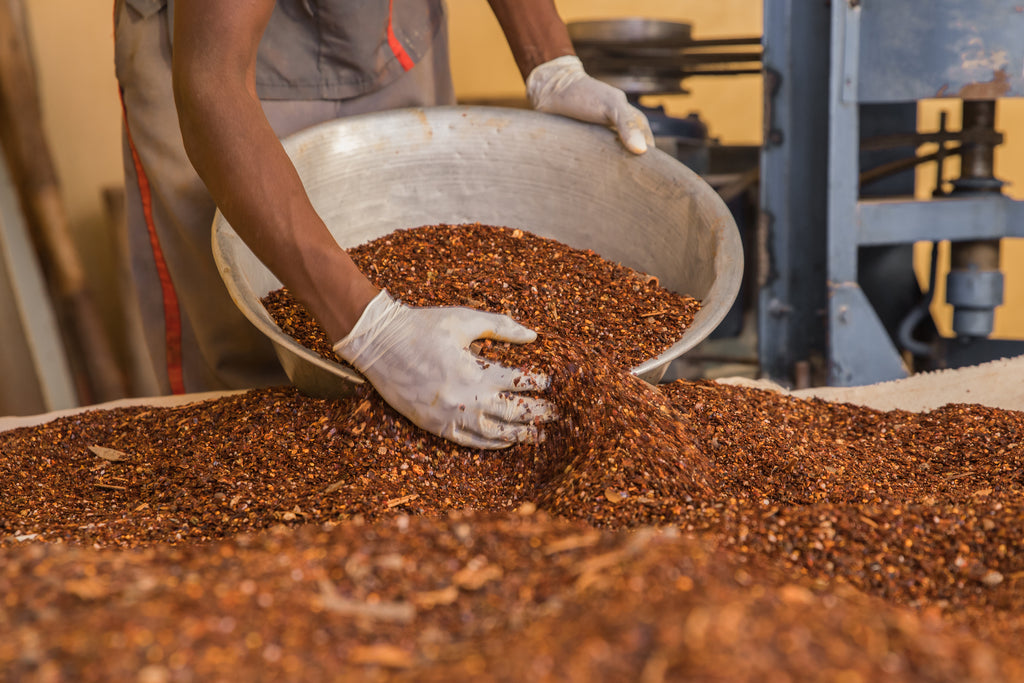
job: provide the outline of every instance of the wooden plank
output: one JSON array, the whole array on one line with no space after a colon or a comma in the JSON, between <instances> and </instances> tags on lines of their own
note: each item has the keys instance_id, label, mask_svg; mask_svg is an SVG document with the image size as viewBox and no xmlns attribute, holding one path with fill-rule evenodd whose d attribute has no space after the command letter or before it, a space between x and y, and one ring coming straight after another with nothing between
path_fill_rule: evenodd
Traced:
<instances>
[{"instance_id":1,"label":"wooden plank","mask_svg":"<svg viewBox=\"0 0 1024 683\"><path fill-rule=\"evenodd\" d=\"M77 394L44 278L20 211L20 205L6 163L0 163L0 291L3 336L1 365L4 380L0 383L0 414L23 415L69 408L78 406Z\"/></svg>"},{"instance_id":2,"label":"wooden plank","mask_svg":"<svg viewBox=\"0 0 1024 683\"><path fill-rule=\"evenodd\" d=\"M41 125L42 116L33 66L18 0L0 0L0 138L13 184L17 191L26 222L50 286L54 305L63 323L61 330L70 337L66 352L72 355L72 367L84 369L87 381L78 385L84 401L116 399L126 395L124 378L118 365L92 293L86 281L84 265L73 242L47 137Z\"/></svg>"}]
</instances>

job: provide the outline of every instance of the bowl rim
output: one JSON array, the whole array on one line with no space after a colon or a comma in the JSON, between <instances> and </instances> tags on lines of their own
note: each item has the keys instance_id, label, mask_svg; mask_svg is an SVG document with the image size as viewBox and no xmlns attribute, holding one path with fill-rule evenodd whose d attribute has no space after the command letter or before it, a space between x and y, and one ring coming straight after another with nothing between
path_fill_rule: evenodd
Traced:
<instances>
[{"instance_id":1,"label":"bowl rim","mask_svg":"<svg viewBox=\"0 0 1024 683\"><path fill-rule=\"evenodd\" d=\"M664 373L669 363L704 340L721 322L729 311L740 289L744 269L742 243L731 212L711 186L691 169L661 150L652 148L639 158L648 163L658 163L685 182L706 188L702 209L712 230L717 232L713 282L701 301L701 307L680 338L666 350L630 369L630 373L656 383ZM310 140L333 128L363 125L368 121L426 122L438 126L468 121L502 121L502 125L535 124L541 119L546 128L568 127L585 129L605 138L613 133L605 128L559 116L519 108L483 105L451 105L447 106L401 108L329 120L298 131L282 139L282 144L290 157ZM296 341L276 324L260 302L260 294L241 288L233 273L235 269L232 248L249 249L218 209L215 214L211 234L215 262L233 302L259 331L271 340L282 364L288 365L282 354L287 351L296 360L355 384L361 384L366 380L349 366L327 359Z\"/></svg>"}]
</instances>

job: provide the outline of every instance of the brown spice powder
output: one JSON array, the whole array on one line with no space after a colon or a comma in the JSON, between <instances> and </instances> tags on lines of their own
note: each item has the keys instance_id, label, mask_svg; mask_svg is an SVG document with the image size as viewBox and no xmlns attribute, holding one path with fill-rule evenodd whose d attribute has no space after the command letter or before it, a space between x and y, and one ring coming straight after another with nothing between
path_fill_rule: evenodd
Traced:
<instances>
[{"instance_id":1,"label":"brown spice powder","mask_svg":"<svg viewBox=\"0 0 1024 683\"><path fill-rule=\"evenodd\" d=\"M534 346L533 361L549 369L562 419L548 427L546 443L494 452L466 450L414 428L365 386L346 400L313 400L289 388L259 390L178 408L129 408L90 412L0 434L0 634L0 666L23 677L61 670L82 681L134 677L143 669L157 681L232 676L325 680L340 674L365 680L623 680L759 680L784 675L793 680L1020 680L1024 670L1015 652L1024 634L1024 503L1024 413L956 404L929 413L885 412L703 382L648 386L574 342L549 334ZM683 534L648 532L651 524L681 529ZM500 358L507 350L495 344L484 352Z\"/></svg>"},{"instance_id":2,"label":"brown spice powder","mask_svg":"<svg viewBox=\"0 0 1024 683\"><path fill-rule=\"evenodd\" d=\"M595 527L631 528L664 521L717 543L748 564L739 584L758 583L765 572L783 570L795 582L827 592L847 584L896 606L939 611L948 622L967 626L978 638L1008 648L1024 634L1022 608L1021 475L1024 423L1021 413L957 405L922 415L799 400L750 389L680 381L652 390L623 375L615 401L656 430L631 439L627 420L597 431L586 426L602 422L563 422L544 445L491 453L462 449L418 431L370 393L339 401L310 400L291 389L261 390L176 409L133 408L90 413L0 435L1 533L15 558L20 550L16 538L126 547L227 538L276 525L382 519L399 513L429 516L463 508L500 512L528 504ZM98 444L125 454L116 461L99 457L88 448ZM686 461L710 463L697 482Z\"/></svg>"},{"instance_id":3,"label":"brown spice powder","mask_svg":"<svg viewBox=\"0 0 1024 683\"><path fill-rule=\"evenodd\" d=\"M477 224L453 225L440 224L398 231L348 250L356 264L377 285L410 306L461 306L505 314L538 332L538 336L563 338L583 348L600 349L600 355L617 367L631 368L662 353L681 337L701 305L695 298L667 291L652 277L602 258L592 251L579 249L517 229ZM283 331L325 358L338 361L322 327L284 288L267 293L262 302ZM532 356L529 347L508 351L509 361Z\"/></svg>"},{"instance_id":4,"label":"brown spice powder","mask_svg":"<svg viewBox=\"0 0 1024 683\"><path fill-rule=\"evenodd\" d=\"M157 545L131 552L40 544L1 551L0 594L5 596L5 621L0 622L0 662L9 680L354 680L481 681L764 680L1017 681L1024 671L1018 659L926 612L911 612L841 585L826 591L809 589L770 566L754 570L735 557L677 533L599 531L530 511L500 515L453 513L442 518L400 515L387 522L285 527L205 545Z\"/></svg>"}]
</instances>

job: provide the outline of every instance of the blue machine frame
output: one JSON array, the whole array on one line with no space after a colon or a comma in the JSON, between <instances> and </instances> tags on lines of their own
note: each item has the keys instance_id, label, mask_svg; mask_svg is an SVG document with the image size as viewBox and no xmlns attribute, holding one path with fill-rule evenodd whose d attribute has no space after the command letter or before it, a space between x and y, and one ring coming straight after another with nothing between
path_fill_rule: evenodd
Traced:
<instances>
[{"instance_id":1,"label":"blue machine frame","mask_svg":"<svg viewBox=\"0 0 1024 683\"><path fill-rule=\"evenodd\" d=\"M860 191L862 118L869 105L903 104L934 97L985 100L1024 95L1024 15L1017 0L928 0L836 0L831 3L802 0L765 0L764 58L766 78L765 147L762 156L762 272L758 333L762 372L771 379L792 385L794 365L819 353L823 358L828 385L852 386L899 378L908 374L901 353L858 282L858 258L862 247L909 244L919 241L966 241L1024 236L1024 204L995 191L921 201L902 198L866 198Z\"/></svg>"}]
</instances>

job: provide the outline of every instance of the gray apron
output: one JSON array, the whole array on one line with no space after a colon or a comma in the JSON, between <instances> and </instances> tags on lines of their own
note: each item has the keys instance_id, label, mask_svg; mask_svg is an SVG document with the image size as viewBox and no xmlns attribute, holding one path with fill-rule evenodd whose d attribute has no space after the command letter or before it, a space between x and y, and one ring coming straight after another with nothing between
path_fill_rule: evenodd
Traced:
<instances>
[{"instance_id":1,"label":"gray apron","mask_svg":"<svg viewBox=\"0 0 1024 683\"><path fill-rule=\"evenodd\" d=\"M269 341L249 323L229 298L212 257L210 228L216 207L183 150L171 85L171 37L169 0L115 0L115 66L125 112L124 147L127 248L141 326L140 336L152 373L153 393L180 393L245 388L288 383ZM449 65L443 0L394 0L390 31L388 17L389 0L278 0L258 54L257 77L265 115L279 137L329 119L394 108L454 103Z\"/></svg>"},{"instance_id":2,"label":"gray apron","mask_svg":"<svg viewBox=\"0 0 1024 683\"><path fill-rule=\"evenodd\" d=\"M278 0L260 44L256 74L257 92L261 99L346 99L371 92L402 75L410 64L418 63L431 48L445 18L443 0ZM168 32L173 36L174 0L124 0L145 18L168 7Z\"/></svg>"}]
</instances>

